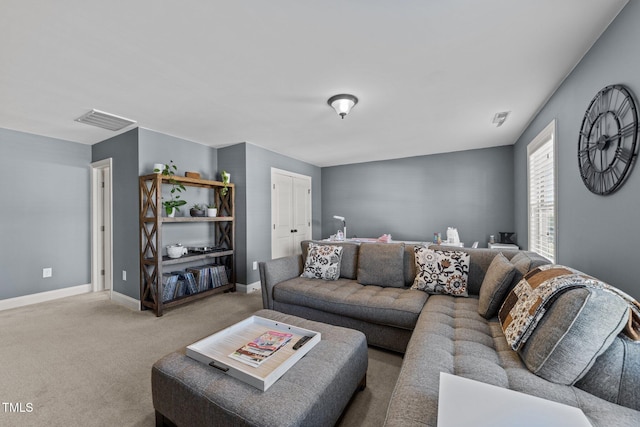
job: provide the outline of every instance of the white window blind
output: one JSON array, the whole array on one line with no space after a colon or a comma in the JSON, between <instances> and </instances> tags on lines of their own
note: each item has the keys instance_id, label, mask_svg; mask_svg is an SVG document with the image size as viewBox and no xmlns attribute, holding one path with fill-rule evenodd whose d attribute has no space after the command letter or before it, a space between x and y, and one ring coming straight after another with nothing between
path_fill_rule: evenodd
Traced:
<instances>
[{"instance_id":1,"label":"white window blind","mask_svg":"<svg viewBox=\"0 0 640 427\"><path fill-rule=\"evenodd\" d=\"M557 234L556 211L556 186L554 137L555 133L555 120L537 136L527 147L528 157L528 183L529 205L529 249L555 262L556 256L556 238Z\"/></svg>"}]
</instances>

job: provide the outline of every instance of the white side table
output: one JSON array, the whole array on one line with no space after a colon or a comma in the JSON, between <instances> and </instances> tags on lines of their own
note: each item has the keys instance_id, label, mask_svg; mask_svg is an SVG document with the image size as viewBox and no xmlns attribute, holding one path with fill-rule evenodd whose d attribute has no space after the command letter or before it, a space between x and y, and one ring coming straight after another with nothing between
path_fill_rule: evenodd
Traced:
<instances>
[{"instance_id":1,"label":"white side table","mask_svg":"<svg viewBox=\"0 0 640 427\"><path fill-rule=\"evenodd\" d=\"M498 243L488 243L488 248L493 249L501 249L518 250L519 248L518 246L514 244Z\"/></svg>"},{"instance_id":2,"label":"white side table","mask_svg":"<svg viewBox=\"0 0 640 427\"><path fill-rule=\"evenodd\" d=\"M438 427L556 427L593 427L581 409L563 404L469 379L441 372L440 377L438 409Z\"/></svg>"}]
</instances>

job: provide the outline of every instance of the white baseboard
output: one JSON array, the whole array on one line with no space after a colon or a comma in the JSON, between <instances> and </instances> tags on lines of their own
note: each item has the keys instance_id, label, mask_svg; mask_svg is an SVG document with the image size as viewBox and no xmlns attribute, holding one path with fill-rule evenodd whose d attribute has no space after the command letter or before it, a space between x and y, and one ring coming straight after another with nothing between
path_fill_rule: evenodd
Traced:
<instances>
[{"instance_id":1,"label":"white baseboard","mask_svg":"<svg viewBox=\"0 0 640 427\"><path fill-rule=\"evenodd\" d=\"M111 300L114 302L124 306L133 310L139 311L141 308L140 301L129 296L112 290L111 295Z\"/></svg>"},{"instance_id":2,"label":"white baseboard","mask_svg":"<svg viewBox=\"0 0 640 427\"><path fill-rule=\"evenodd\" d=\"M0 301L0 311L16 308L38 303L76 295L92 292L93 289L91 284L86 284L65 288L28 295L1 300Z\"/></svg>"},{"instance_id":3,"label":"white baseboard","mask_svg":"<svg viewBox=\"0 0 640 427\"><path fill-rule=\"evenodd\" d=\"M244 293L249 293L257 291L259 291L261 287L260 281L258 281L247 285L238 283L236 283L236 291Z\"/></svg>"}]
</instances>

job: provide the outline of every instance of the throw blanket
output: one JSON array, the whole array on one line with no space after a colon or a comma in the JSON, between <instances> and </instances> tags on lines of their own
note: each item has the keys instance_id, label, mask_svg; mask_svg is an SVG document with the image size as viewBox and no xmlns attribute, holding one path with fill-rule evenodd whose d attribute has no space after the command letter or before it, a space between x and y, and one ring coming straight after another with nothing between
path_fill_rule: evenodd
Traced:
<instances>
[{"instance_id":1,"label":"throw blanket","mask_svg":"<svg viewBox=\"0 0 640 427\"><path fill-rule=\"evenodd\" d=\"M584 287L602 289L615 294L626 301L629 306L629 319L623 333L635 341L640 341L640 304L624 292L583 273L567 267L556 265L543 265L529 272L514 288L508 296L500 310L499 317L507 341L513 350L519 350L531 335L548 309L561 293L571 289Z\"/></svg>"}]
</instances>

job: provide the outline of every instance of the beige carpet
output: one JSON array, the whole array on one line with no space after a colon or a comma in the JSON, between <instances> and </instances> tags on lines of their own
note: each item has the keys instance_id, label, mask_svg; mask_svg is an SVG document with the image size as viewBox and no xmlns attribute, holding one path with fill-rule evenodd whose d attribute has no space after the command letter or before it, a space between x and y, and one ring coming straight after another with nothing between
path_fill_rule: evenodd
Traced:
<instances>
[{"instance_id":1,"label":"beige carpet","mask_svg":"<svg viewBox=\"0 0 640 427\"><path fill-rule=\"evenodd\" d=\"M122 426L151 427L155 425L151 394L150 374L152 364L161 357L244 318L263 306L259 293L250 294L234 293L217 295L166 311L163 317L157 318L149 311L137 312L111 302L106 292L82 295L0 312L0 426ZM383 424L388 401L399 372L402 360L400 355L370 348L367 389L357 394L345 412L339 426L378 426Z\"/></svg>"}]
</instances>

